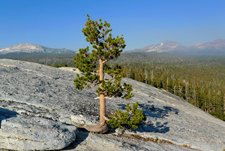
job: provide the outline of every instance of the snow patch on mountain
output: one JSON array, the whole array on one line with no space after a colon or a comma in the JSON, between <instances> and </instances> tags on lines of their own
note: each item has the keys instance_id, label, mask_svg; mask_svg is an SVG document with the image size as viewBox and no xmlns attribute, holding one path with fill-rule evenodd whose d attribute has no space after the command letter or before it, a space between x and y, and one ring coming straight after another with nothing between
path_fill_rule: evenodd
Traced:
<instances>
[{"instance_id":1,"label":"snow patch on mountain","mask_svg":"<svg viewBox=\"0 0 225 151\"><path fill-rule=\"evenodd\" d=\"M24 44L20 44L16 45L6 48L0 49L0 52L4 53L19 52L33 53L34 52L43 52L44 50L44 48L42 46L33 44L26 43Z\"/></svg>"},{"instance_id":2,"label":"snow patch on mountain","mask_svg":"<svg viewBox=\"0 0 225 151\"><path fill-rule=\"evenodd\" d=\"M143 52L154 52L161 53L166 52L179 54L196 55L225 55L225 40L223 39L217 39L217 40L206 42L200 43L193 45L189 46L185 46L177 42L171 41L167 41L161 42L157 44L153 44L143 48L134 50L134 51Z\"/></svg>"},{"instance_id":3,"label":"snow patch on mountain","mask_svg":"<svg viewBox=\"0 0 225 151\"><path fill-rule=\"evenodd\" d=\"M153 44L148 46L142 49L146 52L169 52L169 51L182 49L185 47L180 44L176 42L172 41L165 41L157 44Z\"/></svg>"},{"instance_id":4,"label":"snow patch on mountain","mask_svg":"<svg viewBox=\"0 0 225 151\"><path fill-rule=\"evenodd\" d=\"M18 44L10 47L0 49L0 54L17 53L58 53L73 52L72 50L66 49L64 48L60 49L50 48L36 44L26 43L22 44Z\"/></svg>"}]
</instances>

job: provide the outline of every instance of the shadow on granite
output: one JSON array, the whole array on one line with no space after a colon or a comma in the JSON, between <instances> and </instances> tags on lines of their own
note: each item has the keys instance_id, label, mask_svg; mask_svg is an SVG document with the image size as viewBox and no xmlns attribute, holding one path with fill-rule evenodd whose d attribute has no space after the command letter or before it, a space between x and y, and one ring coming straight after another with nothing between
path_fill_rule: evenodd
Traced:
<instances>
[{"instance_id":1,"label":"shadow on granite","mask_svg":"<svg viewBox=\"0 0 225 151\"><path fill-rule=\"evenodd\" d=\"M1 122L6 119L13 118L11 117L16 117L17 116L17 112L7 109L3 108L0 107L0 129L1 127Z\"/></svg>"},{"instance_id":2,"label":"shadow on granite","mask_svg":"<svg viewBox=\"0 0 225 151\"><path fill-rule=\"evenodd\" d=\"M84 129L80 128L79 127L76 133L76 139L72 144L67 147L62 150L64 150L68 151L69 150L73 150L80 144L85 141L89 134L89 132Z\"/></svg>"},{"instance_id":3,"label":"shadow on granite","mask_svg":"<svg viewBox=\"0 0 225 151\"><path fill-rule=\"evenodd\" d=\"M170 106L156 107L153 105L143 104L139 104L140 110L141 108L143 112L146 117L147 120L141 124L141 126L135 131L142 132L148 132L161 133L165 133L169 132L170 128L166 125L168 125L168 122L163 122L160 120L166 117L170 117L168 116L172 113L175 114L179 114L179 110L171 107ZM121 109L125 110L126 106L125 104L118 104L118 105ZM148 118L152 119L152 118L156 120L156 122L153 122Z\"/></svg>"}]
</instances>

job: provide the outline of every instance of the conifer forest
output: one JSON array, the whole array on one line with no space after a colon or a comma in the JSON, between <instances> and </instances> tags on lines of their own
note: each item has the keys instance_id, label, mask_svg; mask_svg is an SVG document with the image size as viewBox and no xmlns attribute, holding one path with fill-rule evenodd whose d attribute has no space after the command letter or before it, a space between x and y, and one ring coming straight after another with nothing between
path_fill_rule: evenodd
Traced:
<instances>
[{"instance_id":1,"label":"conifer forest","mask_svg":"<svg viewBox=\"0 0 225 151\"><path fill-rule=\"evenodd\" d=\"M124 66L124 76L140 81L153 86L157 88L163 89L180 97L206 112L207 112L214 116L223 120L225 120L225 57L219 57L197 56L193 57L181 56L174 56L166 54L148 53L150 54L136 53L128 53L121 56L116 62Z\"/></svg>"},{"instance_id":2,"label":"conifer forest","mask_svg":"<svg viewBox=\"0 0 225 151\"><path fill-rule=\"evenodd\" d=\"M206 112L220 119L225 120L225 56L193 56L175 55L167 53L160 53L150 52L146 53L134 52L130 52L126 52L121 54L121 56L111 63L115 65L116 64L122 65L124 72L124 77L128 77L141 82L154 86L154 87L168 91L180 97ZM56 67L67 66L73 67L74 65L73 60L74 54L47 55L37 54L34 56L28 54L26 55L20 55L16 55L2 56L9 58L29 61L36 62Z\"/></svg>"}]
</instances>

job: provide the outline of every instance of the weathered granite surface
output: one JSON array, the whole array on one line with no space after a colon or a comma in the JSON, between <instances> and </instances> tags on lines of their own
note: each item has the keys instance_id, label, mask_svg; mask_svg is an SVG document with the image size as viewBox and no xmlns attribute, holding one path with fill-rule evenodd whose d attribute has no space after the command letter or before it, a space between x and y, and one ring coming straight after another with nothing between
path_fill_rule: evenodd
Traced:
<instances>
[{"instance_id":1,"label":"weathered granite surface","mask_svg":"<svg viewBox=\"0 0 225 151\"><path fill-rule=\"evenodd\" d=\"M0 108L6 109L11 111L6 119L13 123L15 122L24 125L22 129L27 132L29 129L26 125L34 126L35 120L22 120L25 119L39 119L50 121L38 126L43 127L54 121L63 127L68 129L68 134L64 133L68 142L72 139L73 131L76 130L76 140L66 150L128 150L197 150L220 151L225 149L225 122L215 118L173 95L163 90L160 90L145 84L129 79L123 80L133 85L135 96L129 102L139 102L147 117L147 121L135 133L126 131L124 135L119 136L114 133L105 135L93 134L78 130L73 126L71 126L71 115L83 115L89 120L93 122L98 121L98 107L99 103L94 89L79 91L74 89L73 81L76 75L74 71L68 71L33 63L4 59L0 59ZM117 98L109 98L107 101L107 112L109 113L118 108L123 108L128 101ZM1 132L6 130L7 124L0 128L0 141L5 137ZM33 132L22 135L33 139ZM54 133L48 136L53 138L55 133L50 128L48 133ZM8 149L1 145L0 148ZM5 124L4 120L0 123ZM16 115L12 114L16 111ZM12 141L16 144L18 142Z\"/></svg>"},{"instance_id":2,"label":"weathered granite surface","mask_svg":"<svg viewBox=\"0 0 225 151\"><path fill-rule=\"evenodd\" d=\"M45 150L62 149L74 142L76 138L76 129L75 127L66 125L59 122L38 117L33 117L17 115L13 117L4 117L4 114L0 119L1 120L0 137L0 148L14 150ZM2 110L0 107L0 114L2 114ZM6 115L8 111L4 113Z\"/></svg>"}]
</instances>

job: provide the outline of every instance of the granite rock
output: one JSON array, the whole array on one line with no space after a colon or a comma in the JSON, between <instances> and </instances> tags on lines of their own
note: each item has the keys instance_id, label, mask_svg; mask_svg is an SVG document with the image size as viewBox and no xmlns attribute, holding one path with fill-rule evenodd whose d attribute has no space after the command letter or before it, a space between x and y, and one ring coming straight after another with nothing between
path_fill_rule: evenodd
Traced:
<instances>
[{"instance_id":1,"label":"granite rock","mask_svg":"<svg viewBox=\"0 0 225 151\"><path fill-rule=\"evenodd\" d=\"M21 150L49 150L62 149L68 146L75 141L76 137L76 127L66 125L56 121L50 120L44 118L36 117L22 116L12 111L0 108L0 120L1 124L0 133L0 149Z\"/></svg>"},{"instance_id":2,"label":"granite rock","mask_svg":"<svg viewBox=\"0 0 225 151\"><path fill-rule=\"evenodd\" d=\"M17 113L16 118L12 112L7 120L17 121L24 126L29 125L28 119L24 121L21 119L37 118L52 121L66 125L76 130L76 140L70 146L65 149L70 150L100 150L104 149L113 150L177 150L191 150L220 151L225 149L225 122L215 118L209 114L204 112L178 97L167 92L137 81L126 78L122 81L132 84L135 96L129 101L124 100L120 98L106 98L107 108L107 115L117 109L124 109L126 103L132 103L138 101L147 118L147 119L136 132L125 131L123 135L118 135L114 132L104 135L89 133L79 130L72 126L71 115L82 115L88 121L95 124L98 120L99 104L96 92L96 88L79 91L75 89L73 81L77 74L76 70L65 70L34 63L5 59L0 59L0 107ZM32 134L26 135L32 139ZM69 136L73 134L73 130L71 130ZM0 138L5 136L0 133ZM1 125L4 124L4 119Z\"/></svg>"}]
</instances>

